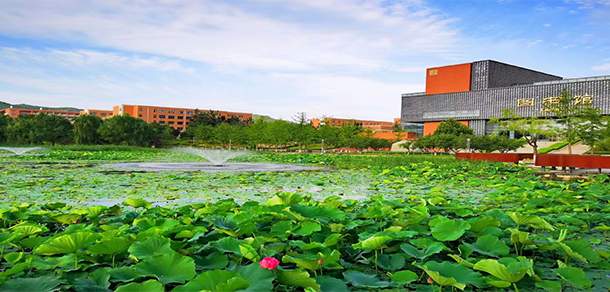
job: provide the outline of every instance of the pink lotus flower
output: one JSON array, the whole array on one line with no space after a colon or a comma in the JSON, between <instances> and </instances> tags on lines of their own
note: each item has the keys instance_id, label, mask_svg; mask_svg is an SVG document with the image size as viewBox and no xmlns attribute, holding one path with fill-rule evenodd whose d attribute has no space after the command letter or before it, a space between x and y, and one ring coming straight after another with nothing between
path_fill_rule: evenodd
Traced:
<instances>
[{"instance_id":1,"label":"pink lotus flower","mask_svg":"<svg viewBox=\"0 0 610 292\"><path fill-rule=\"evenodd\" d=\"M269 270L273 270L278 266L280 262L276 259L272 257L266 257L260 261L260 264L261 268L267 269Z\"/></svg>"}]
</instances>

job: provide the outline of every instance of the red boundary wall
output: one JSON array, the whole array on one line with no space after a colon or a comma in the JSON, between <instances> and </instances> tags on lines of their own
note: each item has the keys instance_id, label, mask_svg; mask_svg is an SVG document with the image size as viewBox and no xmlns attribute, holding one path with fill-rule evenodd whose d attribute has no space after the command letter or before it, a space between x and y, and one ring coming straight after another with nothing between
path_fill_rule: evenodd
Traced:
<instances>
[{"instance_id":1,"label":"red boundary wall","mask_svg":"<svg viewBox=\"0 0 610 292\"><path fill-rule=\"evenodd\" d=\"M595 155L555 154L537 154L535 164L537 166L551 166L576 168L589 168L593 169L610 168L610 156Z\"/></svg>"},{"instance_id":2,"label":"red boundary wall","mask_svg":"<svg viewBox=\"0 0 610 292\"><path fill-rule=\"evenodd\" d=\"M463 159L483 161L506 162L518 163L520 161L524 159L532 159L534 158L533 154L529 153L456 153L455 155L456 159Z\"/></svg>"}]
</instances>

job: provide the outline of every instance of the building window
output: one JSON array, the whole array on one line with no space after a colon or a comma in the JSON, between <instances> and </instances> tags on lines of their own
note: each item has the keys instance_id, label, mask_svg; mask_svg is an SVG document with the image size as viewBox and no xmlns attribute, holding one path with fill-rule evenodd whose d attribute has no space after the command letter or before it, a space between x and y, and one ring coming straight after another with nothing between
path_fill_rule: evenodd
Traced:
<instances>
[{"instance_id":1,"label":"building window","mask_svg":"<svg viewBox=\"0 0 610 292\"><path fill-rule=\"evenodd\" d=\"M175 123L173 121L169 121L168 124L173 125Z\"/></svg>"},{"instance_id":2,"label":"building window","mask_svg":"<svg viewBox=\"0 0 610 292\"><path fill-rule=\"evenodd\" d=\"M169 110L169 113L175 113L175 111L173 110Z\"/></svg>"},{"instance_id":3,"label":"building window","mask_svg":"<svg viewBox=\"0 0 610 292\"><path fill-rule=\"evenodd\" d=\"M107 116L107 114L105 113L100 113L101 116ZM94 114L95 114L95 113L94 112Z\"/></svg>"},{"instance_id":4,"label":"building window","mask_svg":"<svg viewBox=\"0 0 610 292\"><path fill-rule=\"evenodd\" d=\"M186 124L187 126L190 125L190 122L187 122Z\"/></svg>"},{"instance_id":5,"label":"building window","mask_svg":"<svg viewBox=\"0 0 610 292\"><path fill-rule=\"evenodd\" d=\"M175 116L170 116L172 115L168 116L168 119L175 119Z\"/></svg>"},{"instance_id":6,"label":"building window","mask_svg":"<svg viewBox=\"0 0 610 292\"><path fill-rule=\"evenodd\" d=\"M156 113L157 111L157 109L155 109L152 111Z\"/></svg>"},{"instance_id":7,"label":"building window","mask_svg":"<svg viewBox=\"0 0 610 292\"><path fill-rule=\"evenodd\" d=\"M184 119L184 116L179 116L176 118L180 119Z\"/></svg>"},{"instance_id":8,"label":"building window","mask_svg":"<svg viewBox=\"0 0 610 292\"><path fill-rule=\"evenodd\" d=\"M157 118L157 115L153 115L153 118Z\"/></svg>"},{"instance_id":9,"label":"building window","mask_svg":"<svg viewBox=\"0 0 610 292\"><path fill-rule=\"evenodd\" d=\"M183 125L184 122L180 121L176 123L179 125Z\"/></svg>"},{"instance_id":10,"label":"building window","mask_svg":"<svg viewBox=\"0 0 610 292\"><path fill-rule=\"evenodd\" d=\"M165 121L159 121L159 124L165 124Z\"/></svg>"},{"instance_id":11,"label":"building window","mask_svg":"<svg viewBox=\"0 0 610 292\"><path fill-rule=\"evenodd\" d=\"M423 118L426 119L430 119L451 118L472 117L479 117L480 115L480 110L460 110L458 111L454 111L432 112L424 112L423 114Z\"/></svg>"},{"instance_id":12,"label":"building window","mask_svg":"<svg viewBox=\"0 0 610 292\"><path fill-rule=\"evenodd\" d=\"M142 114L139 114L139 118L142 118Z\"/></svg>"},{"instance_id":13,"label":"building window","mask_svg":"<svg viewBox=\"0 0 610 292\"><path fill-rule=\"evenodd\" d=\"M164 115L159 115L160 120L161 119L165 119L167 117Z\"/></svg>"},{"instance_id":14,"label":"building window","mask_svg":"<svg viewBox=\"0 0 610 292\"><path fill-rule=\"evenodd\" d=\"M187 114L192 115L193 113L193 111L188 111Z\"/></svg>"},{"instance_id":15,"label":"building window","mask_svg":"<svg viewBox=\"0 0 610 292\"><path fill-rule=\"evenodd\" d=\"M139 112L142 112L144 110L141 108L139 108Z\"/></svg>"},{"instance_id":16,"label":"building window","mask_svg":"<svg viewBox=\"0 0 610 292\"><path fill-rule=\"evenodd\" d=\"M164 113L166 112L164 111L166 110L162 109L160 110L159 111L159 112Z\"/></svg>"},{"instance_id":17,"label":"building window","mask_svg":"<svg viewBox=\"0 0 610 292\"><path fill-rule=\"evenodd\" d=\"M93 112L95 113L90 113L93 115L97 115L97 113Z\"/></svg>"},{"instance_id":18,"label":"building window","mask_svg":"<svg viewBox=\"0 0 610 292\"><path fill-rule=\"evenodd\" d=\"M184 111L178 111L179 114L184 114Z\"/></svg>"},{"instance_id":19,"label":"building window","mask_svg":"<svg viewBox=\"0 0 610 292\"><path fill-rule=\"evenodd\" d=\"M242 118L243 118L243 115L240 115L237 117Z\"/></svg>"},{"instance_id":20,"label":"building window","mask_svg":"<svg viewBox=\"0 0 610 292\"><path fill-rule=\"evenodd\" d=\"M181 131L183 130L183 127L178 127L177 129Z\"/></svg>"}]
</instances>

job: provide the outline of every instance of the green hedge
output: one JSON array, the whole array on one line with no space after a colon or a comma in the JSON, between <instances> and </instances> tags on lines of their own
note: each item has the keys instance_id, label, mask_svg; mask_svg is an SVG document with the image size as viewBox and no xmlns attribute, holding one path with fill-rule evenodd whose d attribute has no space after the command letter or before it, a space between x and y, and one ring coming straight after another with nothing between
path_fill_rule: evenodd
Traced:
<instances>
[{"instance_id":1,"label":"green hedge","mask_svg":"<svg viewBox=\"0 0 610 292\"><path fill-rule=\"evenodd\" d=\"M568 145L568 142L558 142L556 143L551 145L551 146L539 149L538 152L538 154L546 154L549 152L556 150L558 150ZM572 145L576 143L581 141L580 139L576 139Z\"/></svg>"}]
</instances>

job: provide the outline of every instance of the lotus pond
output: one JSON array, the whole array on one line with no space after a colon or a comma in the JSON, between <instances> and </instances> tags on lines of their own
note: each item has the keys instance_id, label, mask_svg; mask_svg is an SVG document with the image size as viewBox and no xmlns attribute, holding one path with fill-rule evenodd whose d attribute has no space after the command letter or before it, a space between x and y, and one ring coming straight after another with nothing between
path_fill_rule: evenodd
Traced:
<instances>
[{"instance_id":1,"label":"lotus pond","mask_svg":"<svg viewBox=\"0 0 610 292\"><path fill-rule=\"evenodd\" d=\"M610 247L608 235L610 231L610 180L606 174L570 182L543 180L524 167L496 164L456 161L451 157L387 155L381 156L290 154L282 155L268 154L240 158L241 161L296 163L319 166L320 170L296 172L223 173L119 171L100 167L112 162L201 161L197 157L160 150L114 150L78 151L52 150L41 156L0 157L0 258L0 291L384 291L608 291L610 286Z\"/></svg>"}]
</instances>

